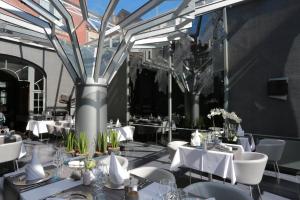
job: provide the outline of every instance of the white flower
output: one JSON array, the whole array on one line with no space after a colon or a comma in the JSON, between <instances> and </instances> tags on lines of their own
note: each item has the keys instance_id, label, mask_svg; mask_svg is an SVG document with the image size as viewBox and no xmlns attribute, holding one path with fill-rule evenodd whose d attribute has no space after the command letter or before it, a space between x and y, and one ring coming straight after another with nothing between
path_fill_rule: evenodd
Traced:
<instances>
[{"instance_id":1,"label":"white flower","mask_svg":"<svg viewBox=\"0 0 300 200\"><path fill-rule=\"evenodd\" d=\"M222 116L224 120L226 119L230 119L236 122L237 123L241 123L242 120L235 114L237 113L232 112L230 113L223 109L217 108L213 108L215 109L211 109L210 114L209 114L206 116L210 119L214 116L218 115L222 115Z\"/></svg>"}]
</instances>

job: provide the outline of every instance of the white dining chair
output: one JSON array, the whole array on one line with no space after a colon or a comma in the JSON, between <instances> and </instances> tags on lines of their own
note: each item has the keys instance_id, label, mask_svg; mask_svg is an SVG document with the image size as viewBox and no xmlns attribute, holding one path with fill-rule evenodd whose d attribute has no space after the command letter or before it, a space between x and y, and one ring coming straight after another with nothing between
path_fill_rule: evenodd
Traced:
<instances>
[{"instance_id":1,"label":"white dining chair","mask_svg":"<svg viewBox=\"0 0 300 200\"><path fill-rule=\"evenodd\" d=\"M20 153L21 149L22 141L16 141L18 142L14 142L5 144L1 144L0 147L0 163L8 162L9 161L13 161L14 166L14 170L18 170L18 160Z\"/></svg>"},{"instance_id":2,"label":"white dining chair","mask_svg":"<svg viewBox=\"0 0 300 200\"><path fill-rule=\"evenodd\" d=\"M144 166L146 167L141 167L130 170L129 173L137 176L143 178L147 179L151 181L159 183L161 181L159 180L165 179L169 180L171 182L176 183L176 180L173 174L170 172L164 169L148 166L150 167Z\"/></svg>"},{"instance_id":3,"label":"white dining chair","mask_svg":"<svg viewBox=\"0 0 300 200\"><path fill-rule=\"evenodd\" d=\"M213 198L217 200L235 200L233 199L240 200L252 200L252 198L244 191L238 188L231 185L214 182L198 182L188 186L183 189L186 192L206 199L211 198Z\"/></svg>"},{"instance_id":4,"label":"white dining chair","mask_svg":"<svg viewBox=\"0 0 300 200\"><path fill-rule=\"evenodd\" d=\"M281 158L285 147L286 142L284 140L274 139L261 139L256 147L256 152L264 153L264 154L268 155L268 162L271 162L273 165L275 172L278 183L280 180L280 172L278 164L278 160L279 162Z\"/></svg>"},{"instance_id":5,"label":"white dining chair","mask_svg":"<svg viewBox=\"0 0 300 200\"><path fill-rule=\"evenodd\" d=\"M182 146L188 143L189 142L183 141L171 141L173 142L169 142L167 146L167 148L169 155L170 160L172 161L177 149L181 146Z\"/></svg>"},{"instance_id":6,"label":"white dining chair","mask_svg":"<svg viewBox=\"0 0 300 200\"><path fill-rule=\"evenodd\" d=\"M241 154L239 159L235 159L233 160L234 168L235 173L237 182L243 184L248 185L250 188L250 194L252 197L252 186L256 185L257 186L260 197L261 197L261 193L259 185L262 179L267 161L268 160L268 156L264 154L255 152L245 152Z\"/></svg>"}]
</instances>

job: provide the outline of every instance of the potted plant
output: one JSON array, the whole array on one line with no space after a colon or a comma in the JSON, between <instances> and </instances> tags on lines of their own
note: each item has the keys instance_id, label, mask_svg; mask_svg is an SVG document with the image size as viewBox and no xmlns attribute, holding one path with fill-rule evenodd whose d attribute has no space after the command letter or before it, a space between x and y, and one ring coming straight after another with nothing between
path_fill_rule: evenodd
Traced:
<instances>
[{"instance_id":1,"label":"potted plant","mask_svg":"<svg viewBox=\"0 0 300 200\"><path fill-rule=\"evenodd\" d=\"M90 185L91 183L95 178L95 176L92 171L96 166L96 161L90 158L88 158L85 162L85 172L83 174L83 184L86 185Z\"/></svg>"},{"instance_id":2,"label":"potted plant","mask_svg":"<svg viewBox=\"0 0 300 200\"><path fill-rule=\"evenodd\" d=\"M107 133L105 132L101 133L99 132L97 136L96 146L96 150L95 154L98 155L106 154L107 152Z\"/></svg>"},{"instance_id":3,"label":"potted plant","mask_svg":"<svg viewBox=\"0 0 300 200\"><path fill-rule=\"evenodd\" d=\"M76 142L77 146L76 144L77 148L77 155L82 156L87 156L88 154L88 140L87 135L83 132L82 131L79 135L79 136Z\"/></svg>"},{"instance_id":4,"label":"potted plant","mask_svg":"<svg viewBox=\"0 0 300 200\"><path fill-rule=\"evenodd\" d=\"M115 130L111 130L109 136L110 146L108 148L108 152L110 155L112 151L113 152L116 154L119 154L120 150L119 143L118 132Z\"/></svg>"},{"instance_id":5,"label":"potted plant","mask_svg":"<svg viewBox=\"0 0 300 200\"><path fill-rule=\"evenodd\" d=\"M75 147L76 141L75 134L71 132L70 131L67 135L65 146L66 147L66 151L67 153L72 155L73 156L75 152Z\"/></svg>"}]
</instances>

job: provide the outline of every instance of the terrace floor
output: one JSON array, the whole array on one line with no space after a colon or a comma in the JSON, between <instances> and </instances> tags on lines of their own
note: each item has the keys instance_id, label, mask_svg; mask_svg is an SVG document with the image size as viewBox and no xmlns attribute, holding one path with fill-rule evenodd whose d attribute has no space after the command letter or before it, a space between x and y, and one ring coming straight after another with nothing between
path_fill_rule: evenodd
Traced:
<instances>
[{"instance_id":1,"label":"terrace floor","mask_svg":"<svg viewBox=\"0 0 300 200\"><path fill-rule=\"evenodd\" d=\"M122 156L128 157L129 163L128 169L135 168L141 166L155 166L169 170L170 162L166 147L150 144L138 142L130 142L126 144L125 151L122 152ZM285 174L281 174L281 179L278 184L273 171L266 171L260 186L262 191L262 198L265 200L273 200L296 199L300 200L300 177ZM20 167L24 166L31 158L32 147L39 144L41 163L47 163L52 162L53 155L55 154L56 142L42 143L38 141L24 140L26 149L28 154L19 161ZM177 181L177 186L181 188L189 185L189 169L182 169L179 171L174 173ZM192 171L192 183L207 180L207 176L196 171ZM0 176L12 169L12 165L10 163L0 164ZM245 185L237 184L236 186L248 192L249 192L249 188ZM213 181L218 181L223 182L223 180L217 177L213 177ZM254 199L258 199L256 190L254 190ZM2 200L2 195L0 195L0 200ZM224 184L230 184L229 182Z\"/></svg>"}]
</instances>

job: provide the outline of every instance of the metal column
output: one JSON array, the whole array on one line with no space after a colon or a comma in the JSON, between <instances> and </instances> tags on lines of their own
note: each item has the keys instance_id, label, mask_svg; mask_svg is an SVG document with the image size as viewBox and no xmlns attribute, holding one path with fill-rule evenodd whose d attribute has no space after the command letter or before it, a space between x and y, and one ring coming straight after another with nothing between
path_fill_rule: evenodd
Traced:
<instances>
[{"instance_id":1,"label":"metal column","mask_svg":"<svg viewBox=\"0 0 300 200\"><path fill-rule=\"evenodd\" d=\"M127 56L126 69L126 102L127 100L126 105L126 121L127 125L129 123L130 115L130 88L129 86L130 82L130 64L129 55Z\"/></svg>"},{"instance_id":2,"label":"metal column","mask_svg":"<svg viewBox=\"0 0 300 200\"><path fill-rule=\"evenodd\" d=\"M76 85L76 122L75 126L77 135L81 132L86 133L89 140L89 156L93 156L95 151L95 142L97 138L97 133L106 131L107 121L107 86L105 80L101 80L96 83L94 83L92 78L88 78L86 83Z\"/></svg>"},{"instance_id":3,"label":"metal column","mask_svg":"<svg viewBox=\"0 0 300 200\"><path fill-rule=\"evenodd\" d=\"M172 70L172 50L170 45L169 60L169 66L170 70L168 74L168 105L169 125L168 142L171 142L172 140L172 73L171 68Z\"/></svg>"},{"instance_id":4,"label":"metal column","mask_svg":"<svg viewBox=\"0 0 300 200\"><path fill-rule=\"evenodd\" d=\"M223 9L223 25L224 31L226 35L223 42L224 44L224 109L227 110L228 110L229 104L229 77L228 79L229 71L229 65L228 44L228 40L227 36L228 32L227 15L227 9L225 6Z\"/></svg>"}]
</instances>

